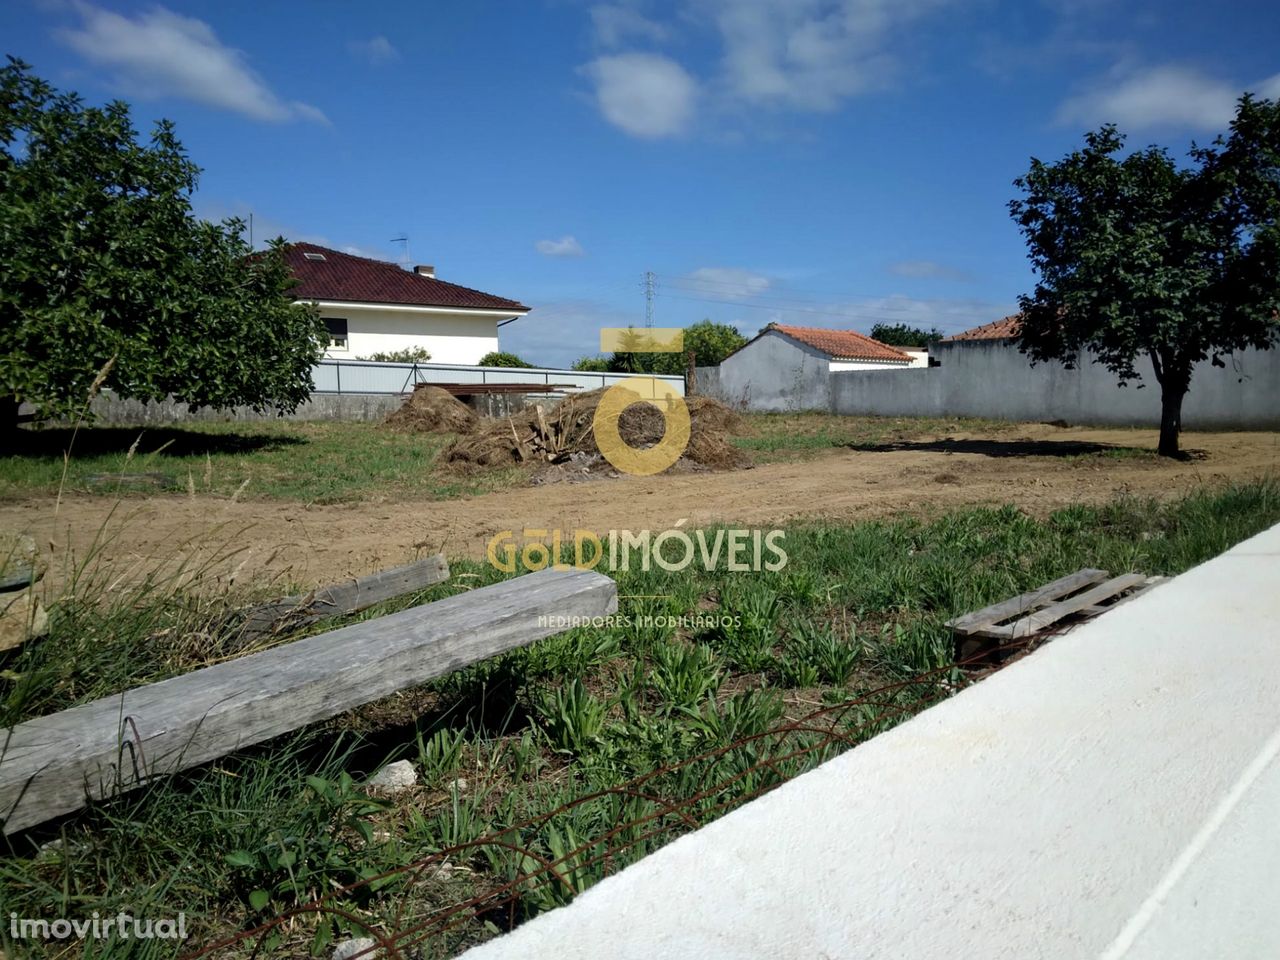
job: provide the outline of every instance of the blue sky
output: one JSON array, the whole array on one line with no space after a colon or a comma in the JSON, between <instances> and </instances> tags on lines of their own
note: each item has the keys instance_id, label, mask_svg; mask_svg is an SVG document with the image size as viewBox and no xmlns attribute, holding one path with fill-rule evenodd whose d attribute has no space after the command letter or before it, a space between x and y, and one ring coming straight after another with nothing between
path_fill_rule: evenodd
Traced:
<instances>
[{"instance_id":1,"label":"blue sky","mask_svg":"<svg viewBox=\"0 0 1280 960\"><path fill-rule=\"evenodd\" d=\"M1280 8L1270 2L1203 3L1174 0L676 0L672 3L480 0L465 2L133 3L120 0L9 0L0 10L2 49L31 63L38 74L93 101L128 98L141 124L167 116L204 172L195 207L205 217L254 214L256 238L278 233L391 260L402 259L405 234L412 262L435 264L442 278L529 302L535 311L503 330L503 347L553 365L592 351L597 327L644 321L643 272L657 274L656 323L676 327L710 316L750 334L770 321L863 330L882 320L960 330L1008 313L1031 281L1023 244L1005 209L1029 157L1057 158L1101 121L1117 121L1137 144L1164 143L1177 152L1224 129L1241 90L1280 97Z\"/></svg>"}]
</instances>

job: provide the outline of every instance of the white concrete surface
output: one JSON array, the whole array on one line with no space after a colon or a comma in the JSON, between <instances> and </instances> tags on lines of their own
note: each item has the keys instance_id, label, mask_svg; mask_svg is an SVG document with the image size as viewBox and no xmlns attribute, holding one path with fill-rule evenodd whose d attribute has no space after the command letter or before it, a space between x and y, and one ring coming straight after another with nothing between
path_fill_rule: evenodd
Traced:
<instances>
[{"instance_id":1,"label":"white concrete surface","mask_svg":"<svg viewBox=\"0 0 1280 960\"><path fill-rule=\"evenodd\" d=\"M1077 629L987 680L603 881L572 903L466 954L469 960L620 960L910 958L1104 958L1108 960L1257 960L1280 957L1280 533L1279 526Z\"/></svg>"}]
</instances>

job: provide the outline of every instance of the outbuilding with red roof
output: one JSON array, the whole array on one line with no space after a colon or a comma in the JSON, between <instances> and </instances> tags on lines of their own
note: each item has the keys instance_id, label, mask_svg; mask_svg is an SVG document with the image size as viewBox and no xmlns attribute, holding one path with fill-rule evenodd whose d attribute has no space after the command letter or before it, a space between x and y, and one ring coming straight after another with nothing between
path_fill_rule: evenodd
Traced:
<instances>
[{"instance_id":1,"label":"outbuilding with red roof","mask_svg":"<svg viewBox=\"0 0 1280 960\"><path fill-rule=\"evenodd\" d=\"M498 326L527 314L531 309L520 302L438 279L432 266L416 266L411 272L394 263L354 255L301 241L290 246L285 254L298 285L292 290L297 300L316 303L329 330L330 344L326 355L338 358L358 358L416 348L427 350L433 363L476 364L485 354L499 349Z\"/></svg>"},{"instance_id":2,"label":"outbuilding with red roof","mask_svg":"<svg viewBox=\"0 0 1280 960\"><path fill-rule=\"evenodd\" d=\"M927 365L927 355L919 357L855 331L799 326L771 323L737 351L724 359L715 373L717 394L731 402L757 410L799 410L826 409L829 403L829 386L831 373L851 370L892 371Z\"/></svg>"}]
</instances>

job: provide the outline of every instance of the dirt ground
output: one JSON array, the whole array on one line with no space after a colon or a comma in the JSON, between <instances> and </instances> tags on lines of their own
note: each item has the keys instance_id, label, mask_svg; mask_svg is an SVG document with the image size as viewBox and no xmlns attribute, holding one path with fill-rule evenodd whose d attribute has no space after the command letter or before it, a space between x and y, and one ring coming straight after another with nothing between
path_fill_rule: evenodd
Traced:
<instances>
[{"instance_id":1,"label":"dirt ground","mask_svg":"<svg viewBox=\"0 0 1280 960\"><path fill-rule=\"evenodd\" d=\"M806 518L853 521L907 512L928 516L961 506L1011 503L1038 515L1072 503L1106 501L1122 494L1170 498L1203 486L1214 487L1280 472L1280 433L1186 433L1182 444L1194 457L1183 462L1101 453L1096 445L1155 448L1155 431L1067 428L1029 424L996 435L960 434L941 439L889 443L870 450L834 450L806 462L763 465L748 470L534 486L458 500L314 506L173 494L145 500L74 496L64 498L57 510L50 497L0 505L0 529L32 532L53 557L84 554L106 529L102 557L124 573L213 553L218 543L244 549L221 563L220 572L239 581L283 578L298 584L330 582L411 560L416 554L442 551L451 556L483 557L486 541L502 530L543 529L662 529L684 519L689 527L717 523L765 526Z\"/></svg>"}]
</instances>

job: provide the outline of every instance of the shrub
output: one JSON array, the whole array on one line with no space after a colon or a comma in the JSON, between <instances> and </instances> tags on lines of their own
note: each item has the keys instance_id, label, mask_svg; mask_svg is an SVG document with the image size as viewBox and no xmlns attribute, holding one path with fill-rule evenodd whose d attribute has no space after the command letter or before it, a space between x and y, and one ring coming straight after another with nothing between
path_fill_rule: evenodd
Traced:
<instances>
[{"instance_id":1,"label":"shrub","mask_svg":"<svg viewBox=\"0 0 1280 960\"><path fill-rule=\"evenodd\" d=\"M513 353L496 351L492 351L480 358L479 365L484 366L519 368L527 368L533 366Z\"/></svg>"},{"instance_id":2,"label":"shrub","mask_svg":"<svg viewBox=\"0 0 1280 960\"><path fill-rule=\"evenodd\" d=\"M368 361L409 363L419 362L427 362L432 358L429 351L423 347L417 346L389 352L378 352L356 359Z\"/></svg>"}]
</instances>

